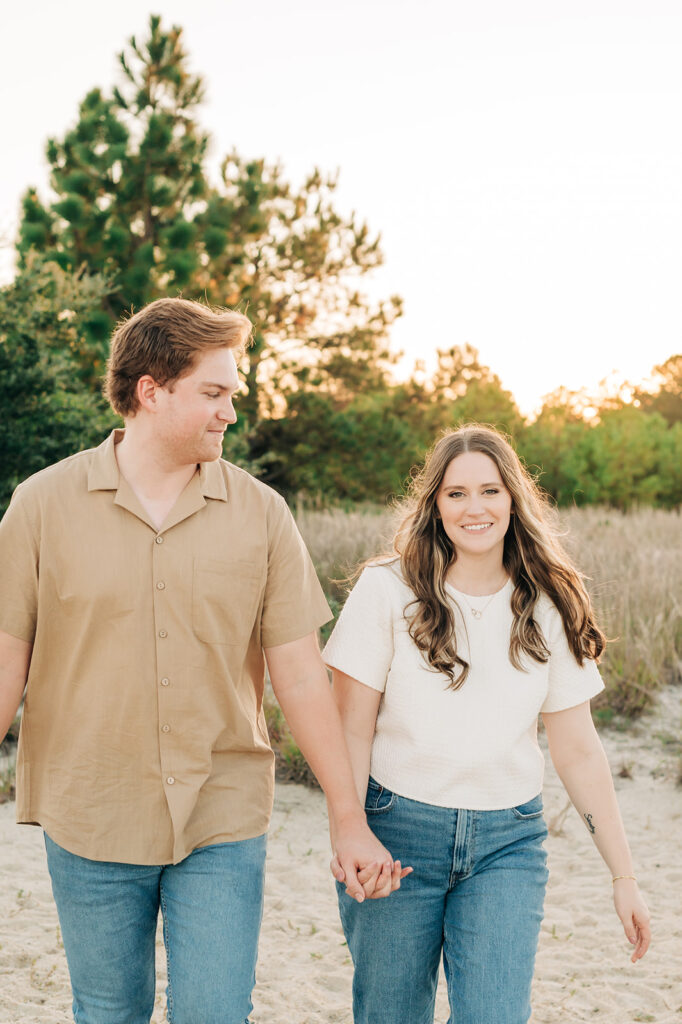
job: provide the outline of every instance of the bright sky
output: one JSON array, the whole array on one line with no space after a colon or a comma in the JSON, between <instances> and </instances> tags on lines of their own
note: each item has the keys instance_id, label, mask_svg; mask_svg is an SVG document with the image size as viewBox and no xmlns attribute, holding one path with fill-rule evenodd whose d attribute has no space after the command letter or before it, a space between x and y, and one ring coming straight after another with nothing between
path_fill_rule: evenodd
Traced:
<instances>
[{"instance_id":1,"label":"bright sky","mask_svg":"<svg viewBox=\"0 0 682 1024\"><path fill-rule=\"evenodd\" d=\"M295 183L314 166L341 172L338 207L356 212L382 235L385 263L368 288L376 298L398 293L405 299L405 315L393 330L393 345L406 353L407 370L419 358L432 365L435 348L471 342L527 412L557 386L593 388L610 374L636 381L682 347L682 134L679 123L682 94L682 6L678 0L322 0L160 0L148 9L138 0L95 5L91 0L37 0L5 5L0 46L0 102L4 156L0 192L0 233L10 243L15 233L20 195L29 184L48 194L44 142L74 124L79 100L96 84L108 89L116 79L116 55L133 32L143 36L150 11L183 27L194 70L203 73L209 91L201 119L214 138L214 161L234 147L245 156L280 160ZM0 281L12 277L11 246L0 253Z\"/></svg>"}]
</instances>

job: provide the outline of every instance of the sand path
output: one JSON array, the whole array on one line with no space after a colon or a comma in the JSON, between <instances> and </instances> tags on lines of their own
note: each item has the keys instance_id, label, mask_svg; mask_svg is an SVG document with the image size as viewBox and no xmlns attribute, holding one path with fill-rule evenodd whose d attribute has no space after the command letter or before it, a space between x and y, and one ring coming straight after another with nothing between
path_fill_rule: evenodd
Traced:
<instances>
[{"instance_id":1,"label":"sand path","mask_svg":"<svg viewBox=\"0 0 682 1024\"><path fill-rule=\"evenodd\" d=\"M656 715L627 733L607 733L605 740L641 882L652 912L656 937L649 955L635 967L628 962L628 947L612 907L610 878L573 809L564 814L566 796L550 766L545 788L546 817L552 829L548 842L550 880L537 963L533 1024L570 1024L574 1022L682 1024L682 789L676 785L679 757L674 744L682 735L682 689L668 690ZM267 891L253 1019L258 1024L350 1024L351 963L337 917L335 895L327 867L328 858L324 804L320 794L298 786L279 786L269 843ZM0 1024L19 1022L59 1024L71 1021L68 978L39 829L14 825L14 805L0 806ZM157 1002L152 1024L164 1022L164 956L159 940ZM440 983L436 1024L446 1024L448 1013L445 991ZM632 778L617 777L624 765Z\"/></svg>"}]
</instances>

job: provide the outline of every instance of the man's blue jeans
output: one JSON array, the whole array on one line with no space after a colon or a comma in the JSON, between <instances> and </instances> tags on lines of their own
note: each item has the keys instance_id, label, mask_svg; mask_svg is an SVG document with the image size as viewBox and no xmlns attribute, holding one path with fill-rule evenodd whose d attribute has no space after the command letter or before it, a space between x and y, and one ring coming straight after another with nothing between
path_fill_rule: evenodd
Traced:
<instances>
[{"instance_id":1,"label":"man's blue jeans","mask_svg":"<svg viewBox=\"0 0 682 1024\"><path fill-rule=\"evenodd\" d=\"M266 842L265 836L238 842L211 845L197 849L179 864L152 866L93 861L67 852L45 835L47 856L73 990L73 1011L76 1024L149 1024L155 1000L155 940L158 912L162 912L168 971L167 1004L170 1024L248 1024L262 914Z\"/></svg>"},{"instance_id":2,"label":"man's blue jeans","mask_svg":"<svg viewBox=\"0 0 682 1024\"><path fill-rule=\"evenodd\" d=\"M543 842L547 834L540 795L520 807L489 812L443 808L400 797L370 779L365 806L370 827L394 857L415 870L390 897L358 904L338 885L341 919L354 964L353 1005L355 1024L432 1024L440 959L443 954L450 1006L449 1024L525 1024L531 1015L530 992L547 876Z\"/></svg>"}]
</instances>

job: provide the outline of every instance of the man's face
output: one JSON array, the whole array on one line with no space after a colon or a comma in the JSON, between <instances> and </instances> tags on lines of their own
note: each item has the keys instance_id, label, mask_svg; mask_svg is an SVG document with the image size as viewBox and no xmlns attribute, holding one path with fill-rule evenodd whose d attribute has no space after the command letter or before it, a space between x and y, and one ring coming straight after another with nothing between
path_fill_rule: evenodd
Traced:
<instances>
[{"instance_id":1,"label":"man's face","mask_svg":"<svg viewBox=\"0 0 682 1024\"><path fill-rule=\"evenodd\" d=\"M172 390L167 386L157 389L156 396L158 408L154 423L159 445L177 466L214 460L220 457L224 433L228 425L235 423L237 418L233 404L233 399L240 386L236 363L232 350L227 347L208 351L200 356L191 372L173 383Z\"/></svg>"}]
</instances>

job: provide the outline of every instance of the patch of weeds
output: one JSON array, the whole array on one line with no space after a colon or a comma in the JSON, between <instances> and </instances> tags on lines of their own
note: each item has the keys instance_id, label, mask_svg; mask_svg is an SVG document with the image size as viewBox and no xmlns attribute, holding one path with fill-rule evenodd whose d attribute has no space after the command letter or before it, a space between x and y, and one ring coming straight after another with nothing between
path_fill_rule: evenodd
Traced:
<instances>
[{"instance_id":1,"label":"patch of weeds","mask_svg":"<svg viewBox=\"0 0 682 1024\"><path fill-rule=\"evenodd\" d=\"M592 711L593 719L597 725L603 726L612 724L616 714L613 708L609 706L598 706L594 705Z\"/></svg>"},{"instance_id":2,"label":"patch of weeds","mask_svg":"<svg viewBox=\"0 0 682 1024\"><path fill-rule=\"evenodd\" d=\"M653 672L649 664L641 657L631 653L627 659L608 646L602 664L602 669L607 689L594 700L595 717L604 724L610 724L614 715L633 720L652 707L661 684L660 678ZM604 716L600 719L599 712L612 711L611 717Z\"/></svg>"},{"instance_id":3,"label":"patch of weeds","mask_svg":"<svg viewBox=\"0 0 682 1024\"><path fill-rule=\"evenodd\" d=\"M15 773L13 768L4 772L0 772L0 804L14 801L16 796Z\"/></svg>"},{"instance_id":4,"label":"patch of weeds","mask_svg":"<svg viewBox=\"0 0 682 1024\"><path fill-rule=\"evenodd\" d=\"M654 735L659 741L667 752L682 755L682 740L678 735L667 732L659 732Z\"/></svg>"}]
</instances>

